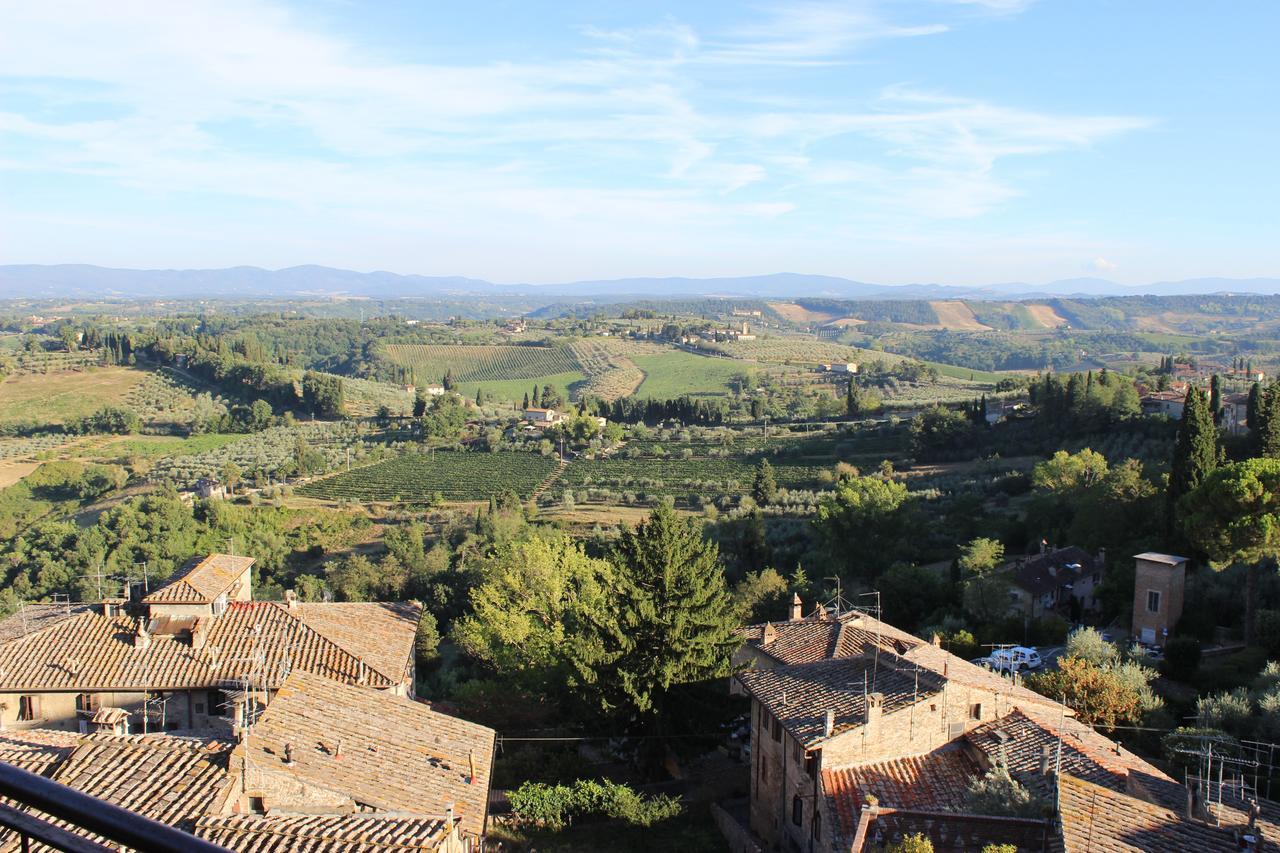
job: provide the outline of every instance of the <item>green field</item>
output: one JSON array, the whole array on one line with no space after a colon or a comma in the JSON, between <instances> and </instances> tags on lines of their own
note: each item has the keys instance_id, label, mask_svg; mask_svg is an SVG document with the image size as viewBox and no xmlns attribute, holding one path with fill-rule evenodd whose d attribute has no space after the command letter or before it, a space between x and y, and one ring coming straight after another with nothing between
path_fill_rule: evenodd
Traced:
<instances>
[{"instance_id":1,"label":"green field","mask_svg":"<svg viewBox=\"0 0 1280 853\"><path fill-rule=\"evenodd\" d=\"M109 443L96 448L93 455L98 458L111 459L120 459L136 456L153 458L189 456L220 448L245 437L239 434L205 434L196 436L183 437L177 436L137 436L117 439Z\"/></svg>"},{"instance_id":2,"label":"green field","mask_svg":"<svg viewBox=\"0 0 1280 853\"><path fill-rule=\"evenodd\" d=\"M557 459L528 453L473 453L454 451L441 451L433 454L407 454L306 484L297 491L301 496L333 500L396 502L423 502L438 491L445 500L462 501L484 500L504 490L512 490L525 499L556 469Z\"/></svg>"},{"instance_id":3,"label":"green field","mask_svg":"<svg viewBox=\"0 0 1280 853\"><path fill-rule=\"evenodd\" d=\"M676 350L656 354L631 356L631 360L645 373L645 378L634 395L643 398L666 399L674 398L687 394L697 396L721 395L727 393L729 380L735 374L742 373L753 366L733 359L704 356Z\"/></svg>"},{"instance_id":4,"label":"green field","mask_svg":"<svg viewBox=\"0 0 1280 853\"><path fill-rule=\"evenodd\" d=\"M60 424L92 413L106 405L120 405L129 394L147 378L147 371L123 367L105 367L48 374L31 374L12 376L0 383L0 421Z\"/></svg>"},{"instance_id":5,"label":"green field","mask_svg":"<svg viewBox=\"0 0 1280 853\"><path fill-rule=\"evenodd\" d=\"M535 384L540 388L545 385L550 385L564 396L566 400L574 396L577 389L588 380L584 373L574 371L563 373L546 375L531 379L512 379L500 381L472 382L458 383L457 390L469 399L474 398L477 387L497 400L520 403L525 393L531 393Z\"/></svg>"}]
</instances>

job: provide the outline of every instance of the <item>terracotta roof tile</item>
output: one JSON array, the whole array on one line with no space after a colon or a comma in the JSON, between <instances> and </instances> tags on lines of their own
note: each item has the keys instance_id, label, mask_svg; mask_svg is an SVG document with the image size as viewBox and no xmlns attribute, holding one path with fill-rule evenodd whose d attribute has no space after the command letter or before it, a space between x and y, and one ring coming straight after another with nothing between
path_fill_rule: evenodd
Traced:
<instances>
[{"instance_id":1,"label":"terracotta roof tile","mask_svg":"<svg viewBox=\"0 0 1280 853\"><path fill-rule=\"evenodd\" d=\"M395 681L403 679L412 663L417 623L421 615L421 606L409 603L296 603L297 611L305 624L341 648L360 651L360 657L377 672Z\"/></svg>"},{"instance_id":2,"label":"terracotta roof tile","mask_svg":"<svg viewBox=\"0 0 1280 853\"><path fill-rule=\"evenodd\" d=\"M389 817L373 814L327 815L271 815L266 816L227 816L202 818L197 823L195 831L200 837L239 853L350 853L385 851L434 851L446 833L444 818Z\"/></svg>"},{"instance_id":3,"label":"terracotta roof tile","mask_svg":"<svg viewBox=\"0 0 1280 853\"><path fill-rule=\"evenodd\" d=\"M883 713L887 714L942 691L942 680L927 670L917 671L902 659L886 653L878 663L868 658L844 658L803 665L750 671L739 674L738 679L752 696L768 707L770 713L781 721L782 725L805 746L813 746L824 740L825 715L828 710L836 711L834 734L860 726L865 718L866 705L864 692L883 694Z\"/></svg>"},{"instance_id":4,"label":"terracotta roof tile","mask_svg":"<svg viewBox=\"0 0 1280 853\"><path fill-rule=\"evenodd\" d=\"M49 775L73 750L80 740L79 734L56 730L30 729L21 731L11 730L0 732L0 761L43 775Z\"/></svg>"},{"instance_id":5,"label":"terracotta roof tile","mask_svg":"<svg viewBox=\"0 0 1280 853\"><path fill-rule=\"evenodd\" d=\"M231 747L229 743L163 735L121 736L99 734L85 737L53 774L53 780L157 821L189 830L197 818L205 814L226 795L232 778L227 774L227 760ZM39 812L37 816L101 843L105 839ZM17 846L17 838L5 837L5 850ZM32 844L33 851L49 849Z\"/></svg>"},{"instance_id":6,"label":"terracotta roof tile","mask_svg":"<svg viewBox=\"0 0 1280 853\"><path fill-rule=\"evenodd\" d=\"M1020 782L1045 794L1051 789L1051 780L1039 772L1045 747L1051 749L1054 768L1058 767L1058 744L1061 736L1061 772L1119 791L1128 790L1131 775L1135 782L1148 785L1154 781L1173 783L1172 779L1157 768L1075 719L1030 708L1016 710L1000 719L980 726L964 736L967 742L990 759L991 764L1003 763Z\"/></svg>"},{"instance_id":7,"label":"terracotta roof tile","mask_svg":"<svg viewBox=\"0 0 1280 853\"><path fill-rule=\"evenodd\" d=\"M234 583L239 576L253 565L255 558L222 554L212 554L182 567L160 588L143 598L145 603L185 603L210 604Z\"/></svg>"},{"instance_id":8,"label":"terracotta roof tile","mask_svg":"<svg viewBox=\"0 0 1280 853\"><path fill-rule=\"evenodd\" d=\"M343 605L341 620L358 621L363 613L368 614L371 632L340 631L333 626L339 620L320 618L321 630L308 625L308 616L317 617L327 605L315 605L292 613L284 604L272 602L232 602L221 616L210 618L205 646L196 650L187 639L153 636L144 648L135 646L136 619L126 616L108 618L95 611L87 611L0 646L0 690L34 690L183 689L215 686L250 674L254 656L261 656L258 670L266 687L275 688L296 668L346 682L385 688L400 683L405 675L403 662L390 673L380 671L402 649L411 648L417 619L377 604ZM340 645L328 636L338 637L349 646Z\"/></svg>"},{"instance_id":9,"label":"terracotta roof tile","mask_svg":"<svg viewBox=\"0 0 1280 853\"><path fill-rule=\"evenodd\" d=\"M833 814L838 816L842 833L849 838L854 834L867 795L874 795L880 806L930 811L962 811L966 803L969 783L981 775L979 766L959 748L949 747L927 754L822 771L822 784Z\"/></svg>"},{"instance_id":10,"label":"terracotta roof tile","mask_svg":"<svg viewBox=\"0 0 1280 853\"><path fill-rule=\"evenodd\" d=\"M1147 802L1103 786L1064 774L1058 784L1062 842L1065 853L1183 853L1240 850L1232 831L1185 819L1179 811Z\"/></svg>"},{"instance_id":11,"label":"terracotta roof tile","mask_svg":"<svg viewBox=\"0 0 1280 853\"><path fill-rule=\"evenodd\" d=\"M43 629L61 621L91 610L94 605L78 603L76 604L26 604L18 611L0 621L0 644Z\"/></svg>"},{"instance_id":12,"label":"terracotta roof tile","mask_svg":"<svg viewBox=\"0 0 1280 853\"><path fill-rule=\"evenodd\" d=\"M252 765L292 774L313 785L344 794L380 810L443 816L449 803L455 803L464 830L475 835L483 833L487 810L490 771L496 736L494 730L434 711L421 703L374 690L346 685L300 671L293 673L254 726L251 737L237 749L237 756L246 750ZM284 764L285 746L289 744L293 764Z\"/></svg>"}]
</instances>

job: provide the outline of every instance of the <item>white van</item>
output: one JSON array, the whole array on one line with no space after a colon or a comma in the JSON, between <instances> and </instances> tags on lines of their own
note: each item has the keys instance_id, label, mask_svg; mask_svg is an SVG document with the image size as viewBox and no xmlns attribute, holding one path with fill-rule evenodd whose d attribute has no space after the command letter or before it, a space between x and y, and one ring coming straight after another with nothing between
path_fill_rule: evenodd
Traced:
<instances>
[{"instance_id":1,"label":"white van","mask_svg":"<svg viewBox=\"0 0 1280 853\"><path fill-rule=\"evenodd\" d=\"M1042 666L1042 661L1038 651L1034 648L1016 646L1014 647L994 650L990 656L991 668L1001 672L1015 672L1038 669Z\"/></svg>"}]
</instances>

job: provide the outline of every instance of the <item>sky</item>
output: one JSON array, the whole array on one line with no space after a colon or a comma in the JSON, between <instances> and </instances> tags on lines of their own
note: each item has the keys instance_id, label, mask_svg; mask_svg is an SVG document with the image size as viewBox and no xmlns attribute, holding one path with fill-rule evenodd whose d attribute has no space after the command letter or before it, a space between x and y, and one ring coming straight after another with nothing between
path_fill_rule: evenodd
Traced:
<instances>
[{"instance_id":1,"label":"sky","mask_svg":"<svg viewBox=\"0 0 1280 853\"><path fill-rule=\"evenodd\" d=\"M533 0L507 2L170 0L0 0L0 263L87 263L134 268L281 267L303 264L536 283L639 276L737 276L789 271L891 284L1029 282L1095 276L1132 284L1206 276L1280 276L1280 50L1280 4L1272 0L1125 0L952 0L755 3Z\"/></svg>"}]
</instances>

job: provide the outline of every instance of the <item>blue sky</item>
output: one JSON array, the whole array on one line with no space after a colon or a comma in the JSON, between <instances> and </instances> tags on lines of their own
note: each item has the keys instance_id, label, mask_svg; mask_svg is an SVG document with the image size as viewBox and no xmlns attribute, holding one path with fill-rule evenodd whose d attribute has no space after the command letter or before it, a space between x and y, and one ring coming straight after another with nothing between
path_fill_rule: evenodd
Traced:
<instances>
[{"instance_id":1,"label":"blue sky","mask_svg":"<svg viewBox=\"0 0 1280 853\"><path fill-rule=\"evenodd\" d=\"M1211 4L1182 0L950 0L774 3L542 2L278 2L258 1L0 2L0 263L92 263L130 267L288 266L301 263L534 282L644 275L714 276L794 271L889 283L1040 281L1096 275L1131 283L1202 276L1280 276L1280 117L1279 2Z\"/></svg>"}]
</instances>

